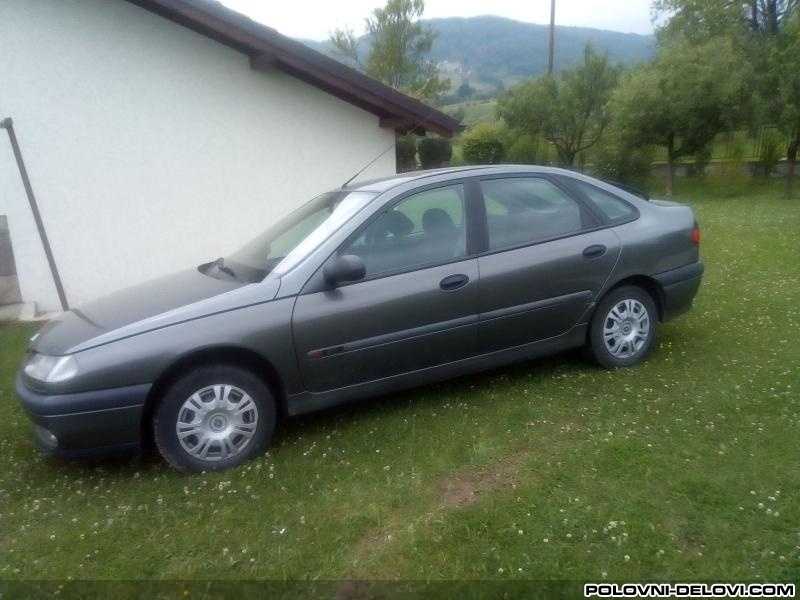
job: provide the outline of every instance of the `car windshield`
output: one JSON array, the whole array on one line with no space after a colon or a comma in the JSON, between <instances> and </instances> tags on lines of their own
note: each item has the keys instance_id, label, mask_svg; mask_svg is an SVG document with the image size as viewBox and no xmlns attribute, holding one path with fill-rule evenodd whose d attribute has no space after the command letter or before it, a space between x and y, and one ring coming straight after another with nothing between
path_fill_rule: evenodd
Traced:
<instances>
[{"instance_id":1,"label":"car windshield","mask_svg":"<svg viewBox=\"0 0 800 600\"><path fill-rule=\"evenodd\" d=\"M375 193L336 191L323 194L286 216L232 255L204 265L200 268L206 274L216 277L218 273L245 281L256 282L264 279L281 277L303 260L347 221L362 209L375 197Z\"/></svg>"}]
</instances>

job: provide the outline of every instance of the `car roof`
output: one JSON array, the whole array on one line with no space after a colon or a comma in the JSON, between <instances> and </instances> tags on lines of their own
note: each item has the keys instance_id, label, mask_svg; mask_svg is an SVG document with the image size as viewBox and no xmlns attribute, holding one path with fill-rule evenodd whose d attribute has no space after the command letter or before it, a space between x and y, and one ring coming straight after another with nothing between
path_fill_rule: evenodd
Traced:
<instances>
[{"instance_id":1,"label":"car roof","mask_svg":"<svg viewBox=\"0 0 800 600\"><path fill-rule=\"evenodd\" d=\"M534 165L522 165L506 164L504 165L489 165L454 167L407 172L369 180L351 182L341 188L346 191L360 191L381 193L411 182L419 182L423 185L425 180L435 178L439 181L450 179L458 179L475 175L532 174L545 174L565 176L592 184L620 196L639 201L647 201L641 192L637 194L632 193L630 188L622 187L611 182L602 181L578 172L562 168Z\"/></svg>"},{"instance_id":2,"label":"car roof","mask_svg":"<svg viewBox=\"0 0 800 600\"><path fill-rule=\"evenodd\" d=\"M534 165L509 165L489 165L454 167L407 172L373 179L349 183L341 188L348 191L383 192L398 186L411 182L424 180L428 178L439 177L448 175L455 179L468 176L482 174L526 173L537 174L561 174L575 176L580 174L569 170L558 168Z\"/></svg>"}]
</instances>

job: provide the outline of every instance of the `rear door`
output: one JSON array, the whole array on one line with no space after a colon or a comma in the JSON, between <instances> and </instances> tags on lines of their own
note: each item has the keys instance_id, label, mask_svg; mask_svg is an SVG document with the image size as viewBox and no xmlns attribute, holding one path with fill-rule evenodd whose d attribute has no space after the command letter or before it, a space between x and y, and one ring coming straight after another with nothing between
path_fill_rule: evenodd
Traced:
<instances>
[{"instance_id":1,"label":"rear door","mask_svg":"<svg viewBox=\"0 0 800 600\"><path fill-rule=\"evenodd\" d=\"M297 357L304 383L310 391L320 392L390 377L469 357L477 352L478 271L477 259L471 256L466 190L462 183L450 183L408 194L379 213L338 250L337 255L355 254L364 259L367 272L363 280L330 289L322 289L298 296L293 317L293 327Z\"/></svg>"},{"instance_id":2,"label":"rear door","mask_svg":"<svg viewBox=\"0 0 800 600\"><path fill-rule=\"evenodd\" d=\"M479 348L482 353L504 349L561 335L576 325L606 281L620 253L620 240L612 230L603 227L578 197L574 197L556 181L543 176L525 176L482 178L480 184L485 217L486 253L477 259L481 278L479 294L480 320L478 328Z\"/></svg>"}]
</instances>

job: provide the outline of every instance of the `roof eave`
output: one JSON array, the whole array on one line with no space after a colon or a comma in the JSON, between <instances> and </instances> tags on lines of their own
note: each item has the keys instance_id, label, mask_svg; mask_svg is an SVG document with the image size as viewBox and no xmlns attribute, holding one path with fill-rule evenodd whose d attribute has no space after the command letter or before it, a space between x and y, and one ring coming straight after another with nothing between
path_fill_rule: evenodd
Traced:
<instances>
[{"instance_id":1,"label":"roof eave","mask_svg":"<svg viewBox=\"0 0 800 600\"><path fill-rule=\"evenodd\" d=\"M249 55L251 67L258 70L276 68L379 117L381 127L389 127L401 133L430 131L446 137L452 136L459 126L460 121L333 59L215 2L176 0L127 0L134 4L245 54Z\"/></svg>"}]
</instances>

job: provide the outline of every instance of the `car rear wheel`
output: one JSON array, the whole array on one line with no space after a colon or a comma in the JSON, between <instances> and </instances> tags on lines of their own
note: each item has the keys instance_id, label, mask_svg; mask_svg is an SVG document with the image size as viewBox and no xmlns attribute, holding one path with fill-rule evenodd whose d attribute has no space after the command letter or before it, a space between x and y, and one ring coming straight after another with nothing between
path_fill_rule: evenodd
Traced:
<instances>
[{"instance_id":1,"label":"car rear wheel","mask_svg":"<svg viewBox=\"0 0 800 600\"><path fill-rule=\"evenodd\" d=\"M274 431L276 419L275 401L267 385L251 372L237 367L221 366L198 367L179 379L168 388L155 412L153 425L156 444L161 454L173 467L186 472L221 470L236 466L260 454L269 442Z\"/></svg>"},{"instance_id":2,"label":"car rear wheel","mask_svg":"<svg viewBox=\"0 0 800 600\"><path fill-rule=\"evenodd\" d=\"M657 309L653 300L648 292L636 286L624 286L611 291L598 305L590 326L589 349L595 360L606 368L628 367L636 364L645 359L651 350L655 341L658 323Z\"/></svg>"}]
</instances>

